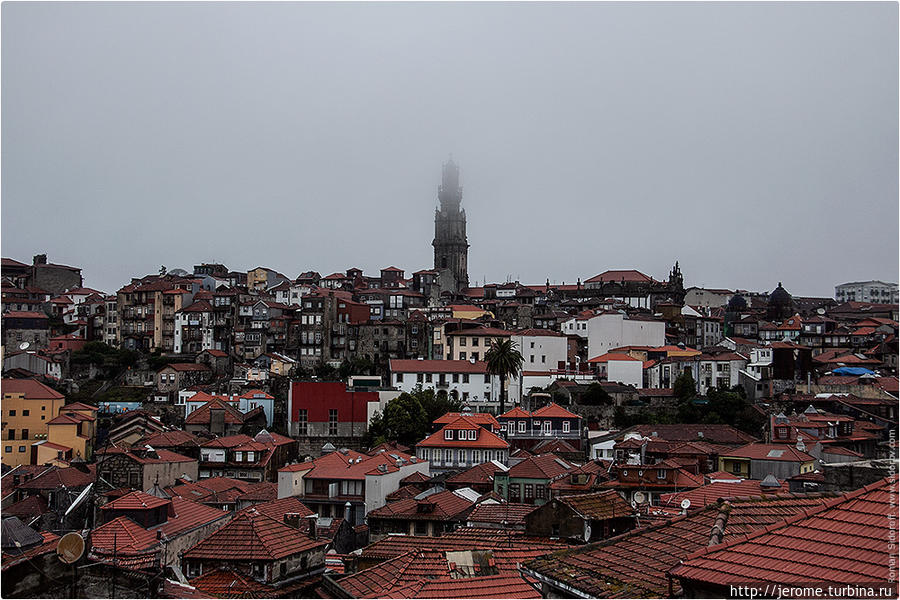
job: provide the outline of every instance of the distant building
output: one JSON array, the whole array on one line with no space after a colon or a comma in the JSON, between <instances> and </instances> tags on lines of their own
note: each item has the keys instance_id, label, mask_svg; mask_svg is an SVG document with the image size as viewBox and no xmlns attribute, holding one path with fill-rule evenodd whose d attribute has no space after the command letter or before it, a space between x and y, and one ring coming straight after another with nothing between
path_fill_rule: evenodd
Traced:
<instances>
[{"instance_id":1,"label":"distant building","mask_svg":"<svg viewBox=\"0 0 900 600\"><path fill-rule=\"evenodd\" d=\"M435 236L432 244L434 248L434 270L440 273L438 279L442 290L456 292L468 286L467 256L469 247L466 234L466 211L460 208L462 189L459 183L459 167L451 159L442 167L442 180L438 194L440 205L435 212Z\"/></svg>"},{"instance_id":2,"label":"distant building","mask_svg":"<svg viewBox=\"0 0 900 600\"><path fill-rule=\"evenodd\" d=\"M851 301L889 304L897 304L900 299L900 289L896 283L887 283L882 281L872 280L873 281L851 282L842 284L835 286L835 300L841 303Z\"/></svg>"}]
</instances>

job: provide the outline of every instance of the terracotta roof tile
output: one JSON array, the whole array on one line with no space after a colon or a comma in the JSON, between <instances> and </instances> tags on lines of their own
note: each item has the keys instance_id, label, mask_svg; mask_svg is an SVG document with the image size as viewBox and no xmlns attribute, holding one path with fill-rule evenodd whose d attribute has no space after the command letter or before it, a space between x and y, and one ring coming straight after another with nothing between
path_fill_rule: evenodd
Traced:
<instances>
[{"instance_id":1,"label":"terracotta roof tile","mask_svg":"<svg viewBox=\"0 0 900 600\"><path fill-rule=\"evenodd\" d=\"M100 507L101 510L142 510L151 509L171 504L171 500L157 497L136 490L105 504Z\"/></svg>"},{"instance_id":2,"label":"terracotta roof tile","mask_svg":"<svg viewBox=\"0 0 900 600\"><path fill-rule=\"evenodd\" d=\"M251 507L248 511L239 513L232 521L184 553L184 559L247 560L274 560L326 545L323 541L313 540L295 529L262 513L253 511Z\"/></svg>"},{"instance_id":3,"label":"terracotta roof tile","mask_svg":"<svg viewBox=\"0 0 900 600\"><path fill-rule=\"evenodd\" d=\"M523 564L524 573L533 573L598 598L621 596L636 598L641 597L662 597L680 593L679 587L670 591L666 571L691 554L709 545L713 526L721 516L719 506L710 506L692 515L677 518L572 550L557 553ZM819 496L807 497L772 497L734 501L727 512L725 540L777 522L785 517L825 503L828 498Z\"/></svg>"},{"instance_id":4,"label":"terracotta roof tile","mask_svg":"<svg viewBox=\"0 0 900 600\"><path fill-rule=\"evenodd\" d=\"M722 544L700 549L671 571L678 578L702 582L707 585L724 586L730 583L845 583L874 582L892 585L896 591L896 578L891 576L889 563L896 553L890 550L888 542L897 501L897 476L892 476L787 518L765 529L754 531L743 539L727 540Z\"/></svg>"},{"instance_id":5,"label":"terracotta roof tile","mask_svg":"<svg viewBox=\"0 0 900 600\"><path fill-rule=\"evenodd\" d=\"M467 520L471 523L491 523L501 527L504 522L510 525L521 525L525 523L525 516L532 512L538 507L532 504L511 503L504 502L500 503L480 503L469 515Z\"/></svg>"}]
</instances>

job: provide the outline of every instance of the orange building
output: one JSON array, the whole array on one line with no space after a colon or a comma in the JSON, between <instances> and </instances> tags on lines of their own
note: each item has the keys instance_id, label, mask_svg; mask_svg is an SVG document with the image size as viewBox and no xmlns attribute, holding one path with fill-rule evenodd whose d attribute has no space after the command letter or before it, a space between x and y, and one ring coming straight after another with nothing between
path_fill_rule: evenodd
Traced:
<instances>
[{"instance_id":1,"label":"orange building","mask_svg":"<svg viewBox=\"0 0 900 600\"><path fill-rule=\"evenodd\" d=\"M2 379L2 435L3 444L2 463L11 466L31 464L32 452L31 446L36 441L45 439L48 432L48 424L58 413L65 404L65 396L34 379Z\"/></svg>"}]
</instances>

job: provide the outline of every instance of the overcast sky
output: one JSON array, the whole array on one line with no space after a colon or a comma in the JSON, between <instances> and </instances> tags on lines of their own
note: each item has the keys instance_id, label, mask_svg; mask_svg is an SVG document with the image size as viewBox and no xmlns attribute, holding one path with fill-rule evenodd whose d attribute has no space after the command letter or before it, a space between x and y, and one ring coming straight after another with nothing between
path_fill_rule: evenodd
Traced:
<instances>
[{"instance_id":1,"label":"overcast sky","mask_svg":"<svg viewBox=\"0 0 900 600\"><path fill-rule=\"evenodd\" d=\"M287 4L113 4L2 4L2 255L26 262L44 251L52 262L82 266L86 285L112 292L140 275L212 261L240 270L266 265L292 277L309 268L325 274L355 266L372 275L392 264L411 272L432 266L433 215L442 162L452 153L460 168L468 221L470 281L575 282L608 269L633 268L662 279L678 259L686 284L771 291L780 280L794 294L831 296L835 284L853 280L898 280L898 3L629 4Z\"/></svg>"}]
</instances>

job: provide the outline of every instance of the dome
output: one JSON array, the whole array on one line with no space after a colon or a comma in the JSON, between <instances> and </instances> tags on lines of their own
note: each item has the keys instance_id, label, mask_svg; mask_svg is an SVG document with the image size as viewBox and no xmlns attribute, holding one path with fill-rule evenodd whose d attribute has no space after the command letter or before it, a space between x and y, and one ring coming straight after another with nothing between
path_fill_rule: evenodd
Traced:
<instances>
[{"instance_id":1,"label":"dome","mask_svg":"<svg viewBox=\"0 0 900 600\"><path fill-rule=\"evenodd\" d=\"M794 314L793 307L793 301L791 296L782 286L780 281L778 286L771 294L768 299L767 314L767 319L783 319L788 318Z\"/></svg>"},{"instance_id":2,"label":"dome","mask_svg":"<svg viewBox=\"0 0 900 600\"><path fill-rule=\"evenodd\" d=\"M730 312L734 313L742 311L747 309L747 302L745 298L740 294L735 294L729 301L727 305L726 312Z\"/></svg>"}]
</instances>

